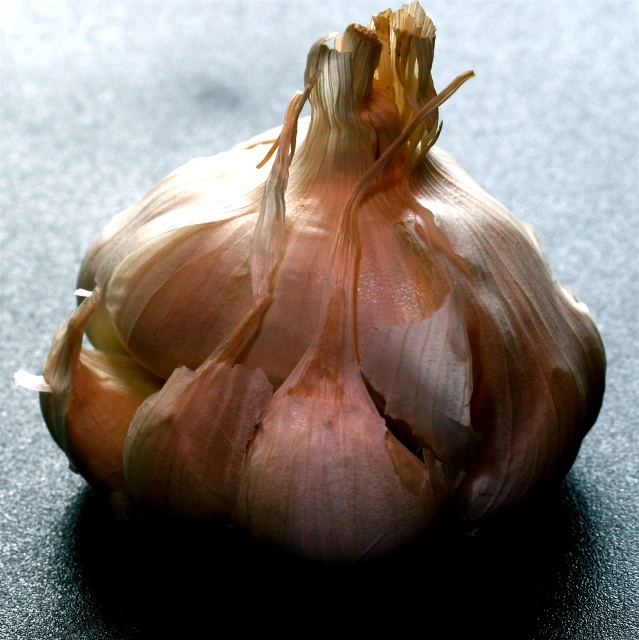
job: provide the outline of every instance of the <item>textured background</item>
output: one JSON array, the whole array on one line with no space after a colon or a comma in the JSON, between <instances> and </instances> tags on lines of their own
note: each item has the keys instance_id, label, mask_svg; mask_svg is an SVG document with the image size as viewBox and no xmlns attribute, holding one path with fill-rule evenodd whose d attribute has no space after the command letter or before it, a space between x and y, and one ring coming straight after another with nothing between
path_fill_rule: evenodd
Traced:
<instances>
[{"instance_id":1,"label":"textured background","mask_svg":"<svg viewBox=\"0 0 639 640\"><path fill-rule=\"evenodd\" d=\"M87 244L113 214L132 203L164 175L193 156L213 154L280 122L289 97L300 87L307 49L318 36L356 21L365 22L387 2L337 2L72 1L15 3L3 11L1 53L1 130L0 475L0 638L120 639L158 637L158 632L204 624L213 634L225 620L239 630L295 630L294 611L313 629L334 627L338 611L359 629L389 618L399 632L404 625L418 625L424 637L456 637L481 630L492 638L620 640L639 633L639 439L637 409L639 399L638 282L639 278L638 7L637 2L477 2L433 1L425 6L438 28L435 80L439 88L468 67L478 74L441 109L445 124L440 142L486 190L535 227L557 277L589 305L606 344L609 366L604 408L565 483L557 493L471 538L433 539L420 550L381 566L336 573L284 563L227 532L176 529L154 523L121 524L113 521L101 500L74 474L42 424L36 395L13 387L10 375L20 367L39 373L55 329L73 308L75 276ZM447 631L429 636L435 626Z\"/></svg>"}]
</instances>

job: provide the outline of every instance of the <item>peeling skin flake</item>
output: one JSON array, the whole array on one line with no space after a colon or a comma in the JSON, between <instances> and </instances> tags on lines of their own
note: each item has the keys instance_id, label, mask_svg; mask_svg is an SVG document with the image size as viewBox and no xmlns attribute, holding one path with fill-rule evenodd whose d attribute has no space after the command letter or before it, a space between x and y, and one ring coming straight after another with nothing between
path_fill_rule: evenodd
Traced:
<instances>
[{"instance_id":1,"label":"peeling skin flake","mask_svg":"<svg viewBox=\"0 0 639 640\"><path fill-rule=\"evenodd\" d=\"M51 392L51 388L42 375L35 375L23 370L18 370L14 375L14 382L18 385L28 390L42 392Z\"/></svg>"}]
</instances>

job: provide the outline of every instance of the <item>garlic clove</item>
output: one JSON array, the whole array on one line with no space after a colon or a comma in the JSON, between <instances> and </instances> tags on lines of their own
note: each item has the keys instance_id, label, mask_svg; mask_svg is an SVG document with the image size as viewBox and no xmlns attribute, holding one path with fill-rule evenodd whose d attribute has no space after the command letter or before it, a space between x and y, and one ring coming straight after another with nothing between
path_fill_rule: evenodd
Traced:
<instances>
[{"instance_id":1,"label":"garlic clove","mask_svg":"<svg viewBox=\"0 0 639 640\"><path fill-rule=\"evenodd\" d=\"M423 170L414 172L410 187L419 203L434 214L438 226L447 236L453 249L471 268L472 276L456 275L456 288L465 316L473 357L474 376L471 409L473 427L485 438L475 472L465 481L466 515L470 518L482 517L521 499L533 485L540 488L565 475L574 460L583 436L595 420L600 407L604 388L605 356L602 342L585 305L576 302L553 278L537 242L510 212L488 195L443 151L434 148L424 160Z\"/></svg>"},{"instance_id":2,"label":"garlic clove","mask_svg":"<svg viewBox=\"0 0 639 640\"><path fill-rule=\"evenodd\" d=\"M313 395L279 394L259 426L249 450L243 491L244 503L240 503L240 521L249 528L253 536L283 546L290 551L325 561L352 562L404 545L423 533L439 511L438 498L426 468L389 433L383 420L372 406L362 382L358 397L339 401L331 397L337 390L327 382L323 394L318 387Z\"/></svg>"},{"instance_id":3,"label":"garlic clove","mask_svg":"<svg viewBox=\"0 0 639 640\"><path fill-rule=\"evenodd\" d=\"M200 224L164 231L165 218L148 224L136 234L140 244L114 267L105 281L105 308L118 337L135 359L161 377L168 378L174 369L183 365L195 370L216 347L231 334L254 304L248 260L253 232L258 215L257 211L252 214L238 217L212 225Z\"/></svg>"},{"instance_id":4,"label":"garlic clove","mask_svg":"<svg viewBox=\"0 0 639 640\"><path fill-rule=\"evenodd\" d=\"M246 197L246 206L251 207L251 202L259 209L260 188L267 174L267 169L259 170L255 168L264 155L264 143L256 140L245 148L241 144L234 149L210 157L194 158L174 171L156 185L135 205L115 216L105 227L89 248L82 263L78 279L78 287L92 290L96 284L96 275L107 259L114 251L117 255L126 254L124 247L130 245L129 236L151 221L177 210L188 209L203 204L210 205L211 212L215 212L232 201L240 209Z\"/></svg>"},{"instance_id":5,"label":"garlic clove","mask_svg":"<svg viewBox=\"0 0 639 640\"><path fill-rule=\"evenodd\" d=\"M248 148L232 150L209 158L196 158L175 171L152 189L134 206L113 218L92 244L83 261L77 283L78 288L93 289L98 283L103 291L103 300L87 330L90 341L100 350L124 353L135 352L139 360L147 345L129 344L133 323L130 313L122 320L123 308L135 300L142 309L155 299L155 306L146 313L148 317L157 307L157 299L152 298L155 290L138 302L135 293L126 293L126 269L153 270L141 255L157 246L166 253L183 239L186 243L195 233L209 251L208 261L203 249L199 254L194 281L202 270L211 272L229 249L229 243L244 229L251 233L255 220L237 222L233 219L249 214L257 215L262 197L262 186L269 168L255 169L265 152L266 143L256 142ZM188 358L185 363L196 368L219 341L218 334L204 348L204 355ZM156 274L157 289L174 287L173 292L184 284L182 280L165 283L171 274ZM166 378L175 367L155 363L149 358L152 370ZM141 327L138 332L161 330L157 325ZM240 239L240 246L232 249L240 254L243 247ZM237 316L241 318L248 308L243 308ZM180 254L175 262L179 265L184 254ZM228 335L223 328L218 333ZM170 342L175 334L166 337ZM196 225L208 225L205 229ZM241 258L235 262L241 265ZM171 294L165 294L163 301Z\"/></svg>"},{"instance_id":6,"label":"garlic clove","mask_svg":"<svg viewBox=\"0 0 639 640\"><path fill-rule=\"evenodd\" d=\"M100 290L94 290L93 294L83 302L65 324L60 327L54 339L51 351L43 368L43 376L51 390L40 393L41 409L47 425L54 439L67 455L73 467L90 482L114 492L124 489L125 485L122 469L122 456L124 441L131 420L142 401L161 387L162 382L130 358L120 354L109 354L82 348L82 337L100 299Z\"/></svg>"},{"instance_id":7,"label":"garlic clove","mask_svg":"<svg viewBox=\"0 0 639 640\"><path fill-rule=\"evenodd\" d=\"M124 449L124 469L128 487L137 503L144 509L178 517L209 520L229 517L235 510L236 498L243 475L247 446L272 394L272 388L262 370L251 370L241 365L231 366L211 359L206 361L195 372L183 367L175 370L160 392L147 399L133 418Z\"/></svg>"},{"instance_id":8,"label":"garlic clove","mask_svg":"<svg viewBox=\"0 0 639 640\"><path fill-rule=\"evenodd\" d=\"M293 156L298 116L312 88L312 84L293 98L287 110L286 122L280 132L285 150L273 164L264 187L237 195L235 181L215 176L208 181L207 188L189 200L190 205L156 214L156 200L150 205L140 204L140 218L148 217L144 223L134 228L130 225L125 236L113 243L94 277L106 293L98 319L105 332L96 331L95 339L100 340L112 335L111 342L120 342L133 357L161 377L168 378L176 367L182 365L195 369L228 337L251 309L254 301L268 294L272 269L279 262L284 230L285 187L288 180L288 164ZM261 143L248 150L232 152L246 163L248 153L261 159L264 153Z\"/></svg>"}]
</instances>

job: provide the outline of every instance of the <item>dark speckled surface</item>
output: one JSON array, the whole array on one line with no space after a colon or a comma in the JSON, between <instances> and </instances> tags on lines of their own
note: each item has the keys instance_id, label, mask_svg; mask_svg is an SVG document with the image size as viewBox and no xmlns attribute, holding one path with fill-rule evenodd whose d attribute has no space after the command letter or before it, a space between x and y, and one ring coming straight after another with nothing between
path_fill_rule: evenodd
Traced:
<instances>
[{"instance_id":1,"label":"dark speckled surface","mask_svg":"<svg viewBox=\"0 0 639 640\"><path fill-rule=\"evenodd\" d=\"M440 142L484 188L535 227L557 277L587 302L603 334L609 361L607 390L602 412L565 483L551 495L472 537L440 536L382 565L329 573L268 554L229 531L190 530L151 522L114 522L102 500L71 472L40 418L37 396L12 387L11 374L20 367L39 372L55 328L72 309L76 272L87 244L113 214L133 202L166 173L195 155L210 155L280 122L288 99L301 85L306 50L318 36L385 9L385 2L117 2L17 2L4 11L1 44L1 164L0 441L0 639L100 639L214 637L225 620L239 630L296 631L302 618L310 628L336 631L338 613L360 630L390 619L398 632L411 626L428 638L484 637L521 639L624 640L639 636L639 341L638 337L639 171L638 4L634 2L430 2L426 7L438 26L435 80L439 88L464 69L473 68L478 75L441 109L445 125ZM198 625L210 632L191 633Z\"/></svg>"}]
</instances>

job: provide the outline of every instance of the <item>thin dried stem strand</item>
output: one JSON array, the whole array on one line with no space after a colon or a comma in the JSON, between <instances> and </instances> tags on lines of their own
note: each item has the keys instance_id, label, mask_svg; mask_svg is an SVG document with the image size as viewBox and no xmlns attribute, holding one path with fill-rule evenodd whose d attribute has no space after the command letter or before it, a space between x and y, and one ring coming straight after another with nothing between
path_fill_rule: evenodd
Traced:
<instances>
[{"instance_id":1,"label":"thin dried stem strand","mask_svg":"<svg viewBox=\"0 0 639 640\"><path fill-rule=\"evenodd\" d=\"M297 96L302 96L303 100L297 109L294 117L293 132L289 143L291 147L289 158L289 166L292 161L296 146L297 126L300 113L315 83L322 70L317 70L311 77L305 87L303 92L297 91L292 100ZM268 162L280 145L282 136L284 130L282 130L263 159L256 166L257 170L261 168Z\"/></svg>"},{"instance_id":2,"label":"thin dried stem strand","mask_svg":"<svg viewBox=\"0 0 639 640\"><path fill-rule=\"evenodd\" d=\"M269 150L265 156L256 166L257 169L261 169L270 159L278 148L280 144L280 140L282 134L281 131L277 138L273 143Z\"/></svg>"},{"instance_id":3,"label":"thin dried stem strand","mask_svg":"<svg viewBox=\"0 0 639 640\"><path fill-rule=\"evenodd\" d=\"M343 216L349 208L359 203L365 192L376 177L382 171L389 165L395 155L429 114L440 106L447 100L467 81L476 74L470 70L459 75L436 96L424 105L396 139L384 152L378 159L363 175L354 187L344 210Z\"/></svg>"},{"instance_id":4,"label":"thin dried stem strand","mask_svg":"<svg viewBox=\"0 0 639 640\"><path fill-rule=\"evenodd\" d=\"M265 297L260 301L248 312L237 326L234 332L212 352L205 362L215 361L233 366L241 353L255 334L260 324L262 315L268 307L273 299L270 295Z\"/></svg>"},{"instance_id":5,"label":"thin dried stem strand","mask_svg":"<svg viewBox=\"0 0 639 640\"><path fill-rule=\"evenodd\" d=\"M274 151L283 139L285 143L279 148L277 157L269 175L265 189L265 200L274 197L273 191L283 199L288 182L289 169L294 153L298 119L304 105L320 73L319 69L311 77L302 92L296 92L288 105L283 128L269 155ZM277 261L277 256L272 256L266 266L267 272L261 276L261 284L256 294L253 306L238 325L229 338L219 345L207 359L232 365L258 329L262 315L271 303L273 282ZM284 207L274 213L279 220L265 220L266 209L263 205L256 228L255 239L266 223L270 222L272 226L279 223L279 232L283 230L285 211ZM269 253L281 251L281 242L275 242L279 246L269 247Z\"/></svg>"},{"instance_id":6,"label":"thin dried stem strand","mask_svg":"<svg viewBox=\"0 0 639 640\"><path fill-rule=\"evenodd\" d=\"M288 184L290 166L295 149L295 142L297 131L297 122L302 109L317 79L319 71L310 78L303 92L296 92L288 105L282 130L279 137L280 144L276 158L264 186L264 194L253 236L249 260L254 300L256 306L272 290L274 275L280 261L286 212L285 194Z\"/></svg>"}]
</instances>

